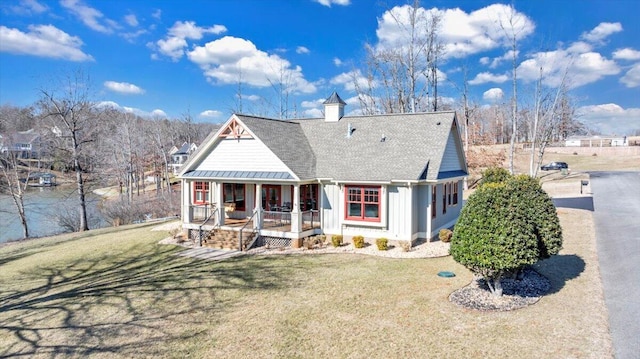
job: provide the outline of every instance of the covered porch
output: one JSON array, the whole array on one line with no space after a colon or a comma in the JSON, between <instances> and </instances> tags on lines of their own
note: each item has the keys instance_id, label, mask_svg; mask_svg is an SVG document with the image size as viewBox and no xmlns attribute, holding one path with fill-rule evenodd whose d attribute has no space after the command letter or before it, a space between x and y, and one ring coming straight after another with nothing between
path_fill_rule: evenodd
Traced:
<instances>
[{"instance_id":1,"label":"covered porch","mask_svg":"<svg viewBox=\"0 0 640 359\"><path fill-rule=\"evenodd\" d=\"M319 184L315 183L306 184L276 183L255 183L183 179L182 186L188 186L189 191L183 191L182 210L183 228L189 232L189 237L201 239L204 234L219 230L238 232L239 244L250 240L249 238L266 237L279 238L291 240L303 238L322 233L319 207Z\"/></svg>"}]
</instances>

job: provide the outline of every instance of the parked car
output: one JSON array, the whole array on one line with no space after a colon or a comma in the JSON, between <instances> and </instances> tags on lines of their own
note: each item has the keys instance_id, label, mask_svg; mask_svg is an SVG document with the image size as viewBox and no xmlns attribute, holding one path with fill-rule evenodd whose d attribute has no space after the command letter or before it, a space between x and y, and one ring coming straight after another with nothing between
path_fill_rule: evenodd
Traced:
<instances>
[{"instance_id":1,"label":"parked car","mask_svg":"<svg viewBox=\"0 0 640 359\"><path fill-rule=\"evenodd\" d=\"M568 164L565 162L551 162L551 163L541 166L541 170L546 171L551 170L555 170L568 169Z\"/></svg>"}]
</instances>

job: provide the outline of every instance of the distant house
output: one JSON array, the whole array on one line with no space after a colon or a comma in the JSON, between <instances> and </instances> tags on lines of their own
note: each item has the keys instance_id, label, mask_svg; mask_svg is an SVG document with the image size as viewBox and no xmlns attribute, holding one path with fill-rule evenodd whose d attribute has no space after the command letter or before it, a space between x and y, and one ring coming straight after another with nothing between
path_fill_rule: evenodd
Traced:
<instances>
[{"instance_id":1,"label":"distant house","mask_svg":"<svg viewBox=\"0 0 640 359\"><path fill-rule=\"evenodd\" d=\"M40 157L41 147L40 135L32 129L31 130L5 134L0 137L0 152L5 153L13 153L17 158L26 159L37 159Z\"/></svg>"},{"instance_id":2,"label":"distant house","mask_svg":"<svg viewBox=\"0 0 640 359\"><path fill-rule=\"evenodd\" d=\"M568 137L565 141L565 147L607 147L628 146L629 144L626 136L574 136Z\"/></svg>"},{"instance_id":3,"label":"distant house","mask_svg":"<svg viewBox=\"0 0 640 359\"><path fill-rule=\"evenodd\" d=\"M179 175L182 183L182 223L190 238L197 239L213 235L218 231L237 231L240 247L260 239L276 240L285 244L299 243L299 239L319 234L352 236L361 235L370 241L383 236L390 240L412 241L435 237L440 229L451 227L456 221L462 207L462 181L468 175L456 114L451 112L362 116L343 117L345 104L335 92L325 102L325 117L316 119L280 120L236 114L232 115L219 130L210 134L197 151L184 165Z\"/></svg>"},{"instance_id":4,"label":"distant house","mask_svg":"<svg viewBox=\"0 0 640 359\"><path fill-rule=\"evenodd\" d=\"M173 146L169 153L171 157L171 163L169 164L172 169L172 171L176 176L179 172L181 167L187 160L191 154L197 150L197 146L193 143L190 144L184 141L180 148Z\"/></svg>"}]
</instances>

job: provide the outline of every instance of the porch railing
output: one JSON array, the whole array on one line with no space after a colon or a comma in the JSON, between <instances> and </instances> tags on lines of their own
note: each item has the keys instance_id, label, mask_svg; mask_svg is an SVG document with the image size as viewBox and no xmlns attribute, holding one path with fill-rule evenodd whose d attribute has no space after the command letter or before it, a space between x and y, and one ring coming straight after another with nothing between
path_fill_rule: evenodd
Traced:
<instances>
[{"instance_id":1,"label":"porch railing","mask_svg":"<svg viewBox=\"0 0 640 359\"><path fill-rule=\"evenodd\" d=\"M255 229L253 229L253 227L251 232L250 237L253 237L252 241L248 244L244 246L244 240L243 236L245 228L254 221L256 220L257 211L254 211L252 215L248 221L242 226L239 232L239 250L241 251L249 249L253 244L257 238Z\"/></svg>"},{"instance_id":2,"label":"porch railing","mask_svg":"<svg viewBox=\"0 0 640 359\"><path fill-rule=\"evenodd\" d=\"M190 222L199 222L211 217L211 215L216 208L216 204L204 204L198 205L194 204L189 206L190 214Z\"/></svg>"},{"instance_id":3,"label":"porch railing","mask_svg":"<svg viewBox=\"0 0 640 359\"><path fill-rule=\"evenodd\" d=\"M218 225L219 223L216 216L215 216L218 212L219 209L214 206L216 205L212 206L212 209L206 218L205 217L199 227L199 236L198 234L199 241L199 245L201 248L202 244L203 236L203 230L202 228L212 217L216 219L215 220L214 227Z\"/></svg>"},{"instance_id":4,"label":"porch railing","mask_svg":"<svg viewBox=\"0 0 640 359\"><path fill-rule=\"evenodd\" d=\"M319 228L320 226L320 214L318 210L311 210L307 211L303 211L302 214L302 221L303 227L315 228Z\"/></svg>"},{"instance_id":5,"label":"porch railing","mask_svg":"<svg viewBox=\"0 0 640 359\"><path fill-rule=\"evenodd\" d=\"M275 211L263 211L263 228L275 227L279 227L285 225L291 225L291 212Z\"/></svg>"}]
</instances>

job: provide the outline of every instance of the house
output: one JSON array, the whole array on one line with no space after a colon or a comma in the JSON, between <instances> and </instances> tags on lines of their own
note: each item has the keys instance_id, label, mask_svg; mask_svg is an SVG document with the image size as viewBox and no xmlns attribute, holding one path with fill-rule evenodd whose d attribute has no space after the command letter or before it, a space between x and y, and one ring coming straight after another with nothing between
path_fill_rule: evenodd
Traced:
<instances>
[{"instance_id":1,"label":"house","mask_svg":"<svg viewBox=\"0 0 640 359\"><path fill-rule=\"evenodd\" d=\"M181 167L187 160L191 154L197 150L196 144L192 143L191 144L184 142L180 148L173 146L169 153L171 157L171 162L169 165L172 169L173 174L176 175L179 173Z\"/></svg>"},{"instance_id":2,"label":"house","mask_svg":"<svg viewBox=\"0 0 640 359\"><path fill-rule=\"evenodd\" d=\"M40 135L32 129L25 131L21 131L10 134L5 134L5 136L0 136L0 153L12 153L16 158L25 159L37 159L40 157L41 145Z\"/></svg>"},{"instance_id":3,"label":"house","mask_svg":"<svg viewBox=\"0 0 640 359\"><path fill-rule=\"evenodd\" d=\"M565 141L565 147L607 147L628 146L627 136L570 136Z\"/></svg>"},{"instance_id":4,"label":"house","mask_svg":"<svg viewBox=\"0 0 640 359\"><path fill-rule=\"evenodd\" d=\"M468 173L455 112L445 112L344 117L344 102L335 92L324 103L326 117L317 119L280 120L236 114L232 115L220 129L208 136L198 150L184 165L179 175L182 182L181 213L183 228L191 239L200 240L214 236L217 231L237 231L237 246L245 249L250 242L275 243L297 246L302 238L320 234L330 235L341 234L347 241L351 236L362 235L369 241L384 237L392 241L411 241L434 238L440 229L451 227L456 221L462 207L462 182Z\"/></svg>"}]
</instances>

